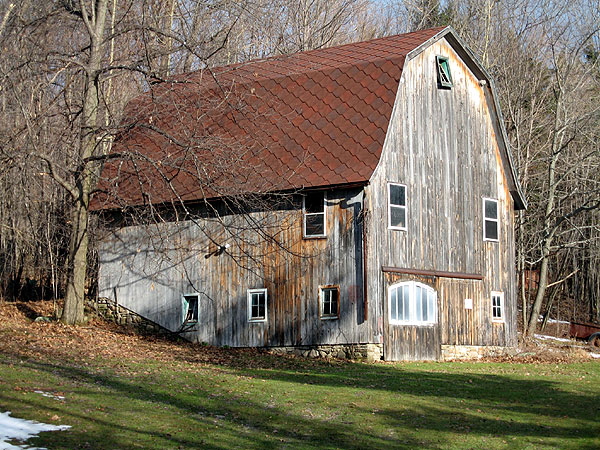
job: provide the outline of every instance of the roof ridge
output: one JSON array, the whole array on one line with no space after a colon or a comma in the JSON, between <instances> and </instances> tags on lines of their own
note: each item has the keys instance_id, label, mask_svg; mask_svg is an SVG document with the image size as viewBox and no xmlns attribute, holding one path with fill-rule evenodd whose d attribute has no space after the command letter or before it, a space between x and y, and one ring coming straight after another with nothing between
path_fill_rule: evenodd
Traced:
<instances>
[{"instance_id":1,"label":"roof ridge","mask_svg":"<svg viewBox=\"0 0 600 450\"><path fill-rule=\"evenodd\" d=\"M186 78L186 80L178 80L168 81L164 83L179 83L192 80L196 74L209 73L214 79L219 75L235 74L236 71L268 64L272 67L280 67L284 65L291 69L289 73L278 73L272 70L270 76L257 77L249 82L267 78L272 79L285 78L306 73L321 72L338 68L353 66L362 63L376 62L390 59L390 55L370 54L364 47L374 43L383 41L398 42L409 39L411 35L425 35L430 37L423 39L421 43L434 36L448 27L436 27L428 29L376 38L365 41L360 41L287 54L278 55L215 67L202 69L177 75L176 78ZM364 57L359 58L348 56L351 60L339 61L335 64L329 65L324 62L334 60L334 58L324 58L319 64L309 68L304 68L300 62L307 62L305 58L330 53L349 48L353 48L352 55L359 53ZM405 56L410 50L403 53L398 53L398 57ZM293 61L293 64L284 64L288 61ZM414 44L411 50L419 46ZM239 84L246 85L246 81ZM312 61L313 65L318 63ZM247 70L248 74L252 70Z\"/></svg>"}]
</instances>

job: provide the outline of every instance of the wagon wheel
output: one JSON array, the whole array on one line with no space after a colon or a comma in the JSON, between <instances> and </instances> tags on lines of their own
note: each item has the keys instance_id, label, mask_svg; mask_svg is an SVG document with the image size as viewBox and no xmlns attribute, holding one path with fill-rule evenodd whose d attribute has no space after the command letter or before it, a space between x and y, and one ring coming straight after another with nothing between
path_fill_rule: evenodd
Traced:
<instances>
[{"instance_id":1,"label":"wagon wheel","mask_svg":"<svg viewBox=\"0 0 600 450\"><path fill-rule=\"evenodd\" d=\"M598 333L594 333L588 337L588 342L591 346L600 347L600 332L596 332Z\"/></svg>"}]
</instances>

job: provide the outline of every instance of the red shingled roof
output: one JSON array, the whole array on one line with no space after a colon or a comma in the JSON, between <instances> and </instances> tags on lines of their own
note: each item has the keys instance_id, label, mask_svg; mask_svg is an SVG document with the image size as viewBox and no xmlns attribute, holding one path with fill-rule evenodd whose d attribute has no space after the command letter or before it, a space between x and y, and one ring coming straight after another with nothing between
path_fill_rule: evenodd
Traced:
<instances>
[{"instance_id":1,"label":"red shingled roof","mask_svg":"<svg viewBox=\"0 0 600 450\"><path fill-rule=\"evenodd\" d=\"M179 76L173 81L161 83L129 104L123 122L127 128L114 142L113 153L124 157L112 159L106 163L92 207L98 210L151 203L155 204L179 200L187 201L250 192L267 192L368 182L379 161L406 54L443 30L438 28L412 33L217 68Z\"/></svg>"}]
</instances>

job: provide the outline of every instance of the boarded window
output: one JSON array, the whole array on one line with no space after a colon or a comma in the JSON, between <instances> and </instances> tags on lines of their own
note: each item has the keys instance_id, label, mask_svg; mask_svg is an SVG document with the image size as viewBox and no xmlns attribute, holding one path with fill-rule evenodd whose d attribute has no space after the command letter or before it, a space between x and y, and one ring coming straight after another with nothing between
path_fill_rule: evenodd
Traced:
<instances>
[{"instance_id":1,"label":"boarded window","mask_svg":"<svg viewBox=\"0 0 600 450\"><path fill-rule=\"evenodd\" d=\"M193 323L198 322L199 314L199 294L187 294L182 297L182 301L183 323Z\"/></svg>"},{"instance_id":2,"label":"boarded window","mask_svg":"<svg viewBox=\"0 0 600 450\"><path fill-rule=\"evenodd\" d=\"M502 292L492 292L491 298L492 300L492 320L496 322L504 322L503 303L504 296Z\"/></svg>"},{"instance_id":3,"label":"boarded window","mask_svg":"<svg viewBox=\"0 0 600 450\"><path fill-rule=\"evenodd\" d=\"M498 205L498 201L494 199L484 198L483 201L484 223L483 224L484 240L494 241L498 241L499 237Z\"/></svg>"},{"instance_id":4,"label":"boarded window","mask_svg":"<svg viewBox=\"0 0 600 450\"><path fill-rule=\"evenodd\" d=\"M262 322L267 320L267 289L262 288L260 289L252 289L248 290L248 320L252 322Z\"/></svg>"},{"instance_id":5,"label":"boarded window","mask_svg":"<svg viewBox=\"0 0 600 450\"><path fill-rule=\"evenodd\" d=\"M388 183L388 220L390 229L406 230L406 186L401 184Z\"/></svg>"},{"instance_id":6,"label":"boarded window","mask_svg":"<svg viewBox=\"0 0 600 450\"><path fill-rule=\"evenodd\" d=\"M320 288L320 315L321 319L335 319L339 318L339 286L324 286Z\"/></svg>"},{"instance_id":7,"label":"boarded window","mask_svg":"<svg viewBox=\"0 0 600 450\"><path fill-rule=\"evenodd\" d=\"M389 288L389 311L390 323L394 324L413 325L425 325L437 323L437 295L435 290L430 287L418 282L411 281L401 283L394 285Z\"/></svg>"},{"instance_id":8,"label":"boarded window","mask_svg":"<svg viewBox=\"0 0 600 450\"><path fill-rule=\"evenodd\" d=\"M448 57L440 56L436 56L436 61L438 77L438 82L440 87L451 88L453 84Z\"/></svg>"},{"instance_id":9,"label":"boarded window","mask_svg":"<svg viewBox=\"0 0 600 450\"><path fill-rule=\"evenodd\" d=\"M324 237L326 234L325 193L321 191L308 193L303 198L303 209L304 221L303 225L305 237Z\"/></svg>"}]
</instances>

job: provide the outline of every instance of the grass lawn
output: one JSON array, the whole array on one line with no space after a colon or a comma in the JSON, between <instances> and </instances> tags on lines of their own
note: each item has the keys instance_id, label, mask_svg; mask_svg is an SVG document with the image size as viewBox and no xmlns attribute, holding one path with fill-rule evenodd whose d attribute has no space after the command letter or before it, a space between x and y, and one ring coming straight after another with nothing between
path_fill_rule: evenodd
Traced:
<instances>
[{"instance_id":1,"label":"grass lawn","mask_svg":"<svg viewBox=\"0 0 600 450\"><path fill-rule=\"evenodd\" d=\"M13 416L55 424L72 425L69 431L45 433L27 443L50 449L143 449L322 448L486 449L600 449L600 361L541 363L430 363L366 364L335 361L331 362L278 357L254 351L221 350L138 337L112 330L77 329L55 324L18 324L0 325L0 412L11 411Z\"/></svg>"}]
</instances>

